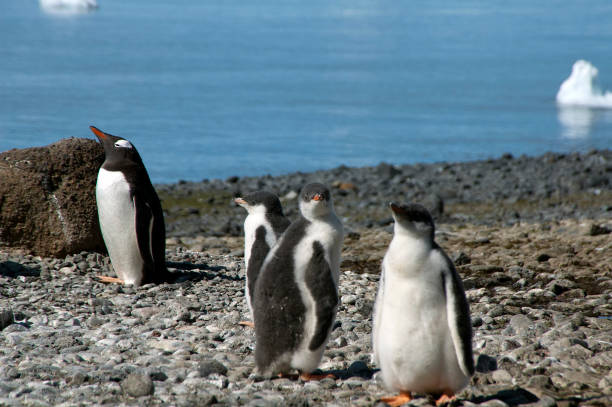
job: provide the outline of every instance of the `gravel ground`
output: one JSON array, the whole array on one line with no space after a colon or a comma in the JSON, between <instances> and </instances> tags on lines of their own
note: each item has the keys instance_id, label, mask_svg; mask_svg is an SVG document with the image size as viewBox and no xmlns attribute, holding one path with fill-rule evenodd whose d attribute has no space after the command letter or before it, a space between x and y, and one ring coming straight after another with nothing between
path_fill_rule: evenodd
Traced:
<instances>
[{"instance_id":1,"label":"gravel ground","mask_svg":"<svg viewBox=\"0 0 612 407\"><path fill-rule=\"evenodd\" d=\"M216 204L215 199L205 209L179 205L186 196L202 194L204 185L238 185L242 182L213 181L160 187L167 203L172 197L177 206L167 211L170 232L167 260L175 282L134 288L98 283L95 275L113 275L107 256L85 252L61 259L41 258L17 252L0 251L0 406L44 405L266 405L338 405L373 406L386 393L371 362L371 315L381 261L391 236L388 210L383 207L387 194L369 193L359 174L378 169L353 169L357 190L337 184L334 192L338 212L347 226L340 280L341 305L320 369L334 373L339 378L307 383L285 379L264 380L254 373L254 331L236 324L247 316L241 236L220 230L245 214L227 204L235 190ZM439 213L437 240L455 262L464 282L471 308L477 371L469 386L458 395L457 405L503 406L507 405L570 406L579 405L612 406L612 211L602 197L608 196L612 173L612 153L594 152L570 158L577 166L558 175L534 173L553 189L550 194L533 193L533 200L523 197L520 187L515 194L504 198L492 178L489 185L490 199L479 193L470 202L459 187L458 198L441 197L445 208ZM521 160L507 157L489 162L422 166L423 180L438 166L443 169L436 177L447 177L448 168L490 166ZM303 181L316 177L330 183L351 181L331 171L323 175L303 174ZM556 182L569 182L584 174L589 167L587 180L574 189L564 189ZM434 400L420 394L411 405L432 405ZM192 225L189 233L177 233L183 223ZM416 171L413 182L426 184ZM220 227L214 234L199 229ZM544 156L533 160L536 164L548 160ZM535 168L523 163L527 174ZM291 196L285 198L286 207L291 207ZM511 172L507 177L528 178ZM358 216L361 203L366 216ZM273 181L264 177L261 187ZM407 198L419 201L417 192ZM286 197L294 189L281 190Z\"/></svg>"}]
</instances>

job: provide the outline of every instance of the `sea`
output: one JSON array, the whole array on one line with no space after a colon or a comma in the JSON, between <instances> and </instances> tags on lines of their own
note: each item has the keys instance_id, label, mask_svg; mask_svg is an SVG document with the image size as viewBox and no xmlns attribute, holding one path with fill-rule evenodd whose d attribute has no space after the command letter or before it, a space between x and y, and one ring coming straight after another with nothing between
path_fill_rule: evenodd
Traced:
<instances>
[{"instance_id":1,"label":"sea","mask_svg":"<svg viewBox=\"0 0 612 407\"><path fill-rule=\"evenodd\" d=\"M348 166L463 161L494 158L508 152L515 156L612 148L612 88L612 0L517 0L511 1L435 0L424 2L389 0L276 0L238 1L216 0L97 0L97 8L88 8L86 0L0 0L0 151L46 145L67 137L94 138L89 125L128 139L137 147L154 183L277 174ZM564 81L569 83L560 99L556 98Z\"/></svg>"}]
</instances>

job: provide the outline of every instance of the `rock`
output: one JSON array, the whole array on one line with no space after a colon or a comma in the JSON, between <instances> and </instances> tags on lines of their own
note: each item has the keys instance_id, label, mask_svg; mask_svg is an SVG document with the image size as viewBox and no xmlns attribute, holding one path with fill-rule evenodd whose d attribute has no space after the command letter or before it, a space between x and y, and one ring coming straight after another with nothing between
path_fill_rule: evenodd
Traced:
<instances>
[{"instance_id":1,"label":"rock","mask_svg":"<svg viewBox=\"0 0 612 407\"><path fill-rule=\"evenodd\" d=\"M503 369L501 369L493 371L492 376L493 380L497 383L512 383L512 376L508 371Z\"/></svg>"},{"instance_id":2,"label":"rock","mask_svg":"<svg viewBox=\"0 0 612 407\"><path fill-rule=\"evenodd\" d=\"M548 261L551 257L549 254L545 253L541 253L537 255L536 260L539 262L544 262Z\"/></svg>"},{"instance_id":3,"label":"rock","mask_svg":"<svg viewBox=\"0 0 612 407\"><path fill-rule=\"evenodd\" d=\"M221 363L216 360L207 360L200 363L198 367L198 371L201 377L206 377L212 374L216 374L227 375L227 368Z\"/></svg>"},{"instance_id":4,"label":"rock","mask_svg":"<svg viewBox=\"0 0 612 407\"><path fill-rule=\"evenodd\" d=\"M467 254L462 251L455 254L452 259L455 265L458 266L465 265L471 263L471 259Z\"/></svg>"},{"instance_id":5,"label":"rock","mask_svg":"<svg viewBox=\"0 0 612 407\"><path fill-rule=\"evenodd\" d=\"M154 393L154 386L153 382L149 376L135 373L132 373L125 378L121 383L121 387L126 395L134 397L138 397L150 395Z\"/></svg>"},{"instance_id":6,"label":"rock","mask_svg":"<svg viewBox=\"0 0 612 407\"><path fill-rule=\"evenodd\" d=\"M105 250L98 223L97 211L95 199L95 187L98 170L104 159L103 148L95 140L70 138L62 140L48 146L9 150L0 154L0 242L0 246L24 249L40 256L61 256L86 250Z\"/></svg>"},{"instance_id":7,"label":"rock","mask_svg":"<svg viewBox=\"0 0 612 407\"><path fill-rule=\"evenodd\" d=\"M476 371L483 373L494 371L497 369L497 361L496 359L485 354L479 354L476 363Z\"/></svg>"},{"instance_id":8,"label":"rock","mask_svg":"<svg viewBox=\"0 0 612 407\"><path fill-rule=\"evenodd\" d=\"M510 325L516 334L520 336L525 336L529 334L533 329L533 323L530 318L526 316L521 314L516 314L518 315L513 315L510 319Z\"/></svg>"},{"instance_id":9,"label":"rock","mask_svg":"<svg viewBox=\"0 0 612 407\"><path fill-rule=\"evenodd\" d=\"M592 224L588 234L591 236L597 236L612 233L612 229L606 226L599 225L595 224Z\"/></svg>"},{"instance_id":10,"label":"rock","mask_svg":"<svg viewBox=\"0 0 612 407\"><path fill-rule=\"evenodd\" d=\"M0 309L0 331L10 325L14 322L14 315L12 311L4 309Z\"/></svg>"}]
</instances>

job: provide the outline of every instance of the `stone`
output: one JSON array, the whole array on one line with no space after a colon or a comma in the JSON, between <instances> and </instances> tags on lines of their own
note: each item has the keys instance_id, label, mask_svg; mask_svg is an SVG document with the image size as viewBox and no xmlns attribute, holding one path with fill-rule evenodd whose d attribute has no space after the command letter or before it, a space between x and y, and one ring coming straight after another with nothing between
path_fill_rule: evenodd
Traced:
<instances>
[{"instance_id":1,"label":"stone","mask_svg":"<svg viewBox=\"0 0 612 407\"><path fill-rule=\"evenodd\" d=\"M62 256L87 250L105 251L105 247L99 227L95 197L95 188L98 170L104 160L103 148L96 141L89 139L71 138L61 140L48 146L9 150L0 154L0 246L23 249L40 256Z\"/></svg>"},{"instance_id":2,"label":"stone","mask_svg":"<svg viewBox=\"0 0 612 407\"><path fill-rule=\"evenodd\" d=\"M127 376L121 383L121 387L126 395L133 397L138 397L150 395L154 393L154 386L153 382L148 375L133 373Z\"/></svg>"},{"instance_id":3,"label":"stone","mask_svg":"<svg viewBox=\"0 0 612 407\"><path fill-rule=\"evenodd\" d=\"M477 356L476 367L476 371L483 373L494 371L497 369L497 360L494 358L485 354L481 354Z\"/></svg>"},{"instance_id":4,"label":"stone","mask_svg":"<svg viewBox=\"0 0 612 407\"><path fill-rule=\"evenodd\" d=\"M520 336L525 336L529 334L533 329L533 323L530 318L526 316L521 314L517 314L512 316L510 320L510 325L513 329L516 334Z\"/></svg>"},{"instance_id":5,"label":"stone","mask_svg":"<svg viewBox=\"0 0 612 407\"><path fill-rule=\"evenodd\" d=\"M227 367L218 361L216 360L207 360L200 363L198 367L198 371L201 377L206 377L212 374L216 374L227 375Z\"/></svg>"},{"instance_id":6,"label":"stone","mask_svg":"<svg viewBox=\"0 0 612 407\"><path fill-rule=\"evenodd\" d=\"M503 369L501 369L493 371L492 376L493 380L497 383L512 383L512 377L508 371Z\"/></svg>"},{"instance_id":7,"label":"stone","mask_svg":"<svg viewBox=\"0 0 612 407\"><path fill-rule=\"evenodd\" d=\"M591 236L597 236L612 233L612 229L606 226L599 225L595 224L592 224L588 234Z\"/></svg>"},{"instance_id":8,"label":"stone","mask_svg":"<svg viewBox=\"0 0 612 407\"><path fill-rule=\"evenodd\" d=\"M0 331L10 325L14 322L14 315L12 311L10 310L5 309L1 309L0 312Z\"/></svg>"}]
</instances>

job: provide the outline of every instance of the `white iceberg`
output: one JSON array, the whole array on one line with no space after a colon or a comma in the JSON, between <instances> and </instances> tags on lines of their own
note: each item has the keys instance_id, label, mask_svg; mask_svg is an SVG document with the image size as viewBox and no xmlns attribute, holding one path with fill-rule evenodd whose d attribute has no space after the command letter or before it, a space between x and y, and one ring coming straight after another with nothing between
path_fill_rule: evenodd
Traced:
<instances>
[{"instance_id":1,"label":"white iceberg","mask_svg":"<svg viewBox=\"0 0 612 407\"><path fill-rule=\"evenodd\" d=\"M578 60L573 65L571 75L562 83L556 96L557 104L564 106L577 106L597 108L612 108L612 92L608 91L604 92L597 86L596 81L598 73L598 69L589 62L584 60Z\"/></svg>"},{"instance_id":2,"label":"white iceberg","mask_svg":"<svg viewBox=\"0 0 612 407\"><path fill-rule=\"evenodd\" d=\"M39 0L40 5L43 10L50 13L71 14L85 13L94 10L98 8L97 0Z\"/></svg>"}]
</instances>

